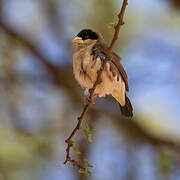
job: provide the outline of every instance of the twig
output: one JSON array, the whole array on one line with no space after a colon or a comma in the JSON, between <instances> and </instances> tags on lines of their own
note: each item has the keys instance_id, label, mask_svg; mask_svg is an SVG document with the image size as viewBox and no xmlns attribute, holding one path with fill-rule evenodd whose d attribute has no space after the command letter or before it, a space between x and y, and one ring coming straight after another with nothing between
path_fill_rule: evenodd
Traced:
<instances>
[{"instance_id":1,"label":"twig","mask_svg":"<svg viewBox=\"0 0 180 180\"><path fill-rule=\"evenodd\" d=\"M124 0L119 14L118 15L119 20L118 21L117 25L114 27L115 31L113 38L109 47L107 51L106 57L100 69L97 73L97 79L93 86L89 91L90 94L88 100L89 98L89 100L85 106L81 114L78 118L78 122L76 126L73 130L69 137L64 141L67 143L66 154L66 159L64 162L65 165L68 162L70 162L72 165L84 170L86 170L86 168L77 163L75 160L71 159L70 154L70 150L73 145L71 140L72 140L73 137L80 128L80 126L82 122L84 116L88 110L89 107L92 103L92 97L96 88L97 85L99 84L101 75L105 67L107 60L108 62L110 58L109 57L116 42L118 38L119 32L121 27L124 23L123 19L124 17L125 11L128 4L128 0Z\"/></svg>"}]
</instances>

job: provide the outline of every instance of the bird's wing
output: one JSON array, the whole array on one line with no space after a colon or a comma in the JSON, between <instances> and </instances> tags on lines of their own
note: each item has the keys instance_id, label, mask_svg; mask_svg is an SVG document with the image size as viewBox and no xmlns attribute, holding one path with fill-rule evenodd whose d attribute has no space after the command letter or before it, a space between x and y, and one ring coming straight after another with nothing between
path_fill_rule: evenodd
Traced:
<instances>
[{"instance_id":1,"label":"bird's wing","mask_svg":"<svg viewBox=\"0 0 180 180\"><path fill-rule=\"evenodd\" d=\"M126 86L126 90L129 91L128 81L128 77L125 70L120 62L121 58L113 52L112 52L111 56L112 54L111 62L116 66L124 81Z\"/></svg>"},{"instance_id":2,"label":"bird's wing","mask_svg":"<svg viewBox=\"0 0 180 180\"><path fill-rule=\"evenodd\" d=\"M116 69L118 70L114 70L114 72L118 72L116 71L119 70L118 71L125 83L126 91L129 91L128 81L128 77L125 70L120 62L121 58L115 53L113 52L110 54L111 62L110 64L112 68L110 69L113 69L118 68ZM105 59L107 50L108 48L107 44L103 43L97 43L93 48L95 49L91 51L94 56L98 56L102 59Z\"/></svg>"}]
</instances>

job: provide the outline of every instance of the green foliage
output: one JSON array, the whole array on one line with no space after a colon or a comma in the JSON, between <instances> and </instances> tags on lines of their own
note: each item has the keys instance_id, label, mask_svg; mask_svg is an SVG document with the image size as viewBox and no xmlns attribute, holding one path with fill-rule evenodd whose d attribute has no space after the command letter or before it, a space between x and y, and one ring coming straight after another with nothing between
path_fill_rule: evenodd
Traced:
<instances>
[{"instance_id":1,"label":"green foliage","mask_svg":"<svg viewBox=\"0 0 180 180\"><path fill-rule=\"evenodd\" d=\"M77 155L81 155L81 153L77 147L73 145L72 147L74 151Z\"/></svg>"},{"instance_id":2,"label":"green foliage","mask_svg":"<svg viewBox=\"0 0 180 180\"><path fill-rule=\"evenodd\" d=\"M91 178L92 176L92 172L88 170L86 172Z\"/></svg>"},{"instance_id":3,"label":"green foliage","mask_svg":"<svg viewBox=\"0 0 180 180\"><path fill-rule=\"evenodd\" d=\"M85 129L83 129L83 131L87 139L91 144L93 140L92 138L92 135L88 125L87 126L86 124Z\"/></svg>"},{"instance_id":4,"label":"green foliage","mask_svg":"<svg viewBox=\"0 0 180 180\"><path fill-rule=\"evenodd\" d=\"M108 24L107 25L108 28L113 28L113 30L116 26L116 23L114 22L112 22Z\"/></svg>"},{"instance_id":5,"label":"green foliage","mask_svg":"<svg viewBox=\"0 0 180 180\"><path fill-rule=\"evenodd\" d=\"M79 130L83 130L82 125L81 127L80 125Z\"/></svg>"},{"instance_id":6,"label":"green foliage","mask_svg":"<svg viewBox=\"0 0 180 180\"><path fill-rule=\"evenodd\" d=\"M79 169L78 172L81 173L85 173L85 170L83 169Z\"/></svg>"},{"instance_id":7,"label":"green foliage","mask_svg":"<svg viewBox=\"0 0 180 180\"><path fill-rule=\"evenodd\" d=\"M79 169L78 172L81 173L89 175L91 178L92 176L92 172L86 169Z\"/></svg>"},{"instance_id":8,"label":"green foliage","mask_svg":"<svg viewBox=\"0 0 180 180\"><path fill-rule=\"evenodd\" d=\"M159 166L158 172L159 176L161 176L165 178L167 178L171 172L172 169L173 155L172 153L168 151L163 150L161 151L160 151L158 155L157 162Z\"/></svg>"},{"instance_id":9,"label":"green foliage","mask_svg":"<svg viewBox=\"0 0 180 180\"><path fill-rule=\"evenodd\" d=\"M88 167L93 168L93 165L88 162L89 161L85 159L84 161L87 165Z\"/></svg>"}]
</instances>

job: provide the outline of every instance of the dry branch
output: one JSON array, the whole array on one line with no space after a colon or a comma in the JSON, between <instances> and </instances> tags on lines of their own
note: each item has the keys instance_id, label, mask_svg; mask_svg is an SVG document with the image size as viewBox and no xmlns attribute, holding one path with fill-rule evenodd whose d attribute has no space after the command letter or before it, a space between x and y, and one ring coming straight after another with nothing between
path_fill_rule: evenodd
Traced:
<instances>
[{"instance_id":1,"label":"dry branch","mask_svg":"<svg viewBox=\"0 0 180 180\"><path fill-rule=\"evenodd\" d=\"M100 80L101 75L105 67L107 60L108 62L110 58L109 57L116 42L117 42L119 33L121 27L124 23L123 20L125 12L128 3L127 1L129 0L124 0L119 14L118 17L118 22L116 26L114 27L115 31L113 38L109 47L107 51L106 57L100 69L97 73L97 79L93 86L93 88L89 90L90 95L89 96L89 100L85 106L81 114L78 118L78 122L76 126L73 130L69 137L64 141L67 143L66 154L66 159L64 163L65 164L68 162L70 162L72 165L84 170L85 170L85 167L83 167L70 157L70 150L72 146L72 142L71 141L73 137L80 128L80 126L83 120L84 115L85 115L88 110L89 107L92 103L92 98L95 90Z\"/></svg>"}]
</instances>

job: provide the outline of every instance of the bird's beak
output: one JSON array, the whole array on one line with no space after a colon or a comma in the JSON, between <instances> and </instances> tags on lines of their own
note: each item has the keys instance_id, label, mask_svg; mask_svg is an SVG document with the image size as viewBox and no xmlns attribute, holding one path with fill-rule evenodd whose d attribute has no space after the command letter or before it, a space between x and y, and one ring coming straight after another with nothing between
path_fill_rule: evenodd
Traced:
<instances>
[{"instance_id":1,"label":"bird's beak","mask_svg":"<svg viewBox=\"0 0 180 180\"><path fill-rule=\"evenodd\" d=\"M82 44L83 42L82 38L80 37L76 37L72 39L72 43L78 44Z\"/></svg>"}]
</instances>

